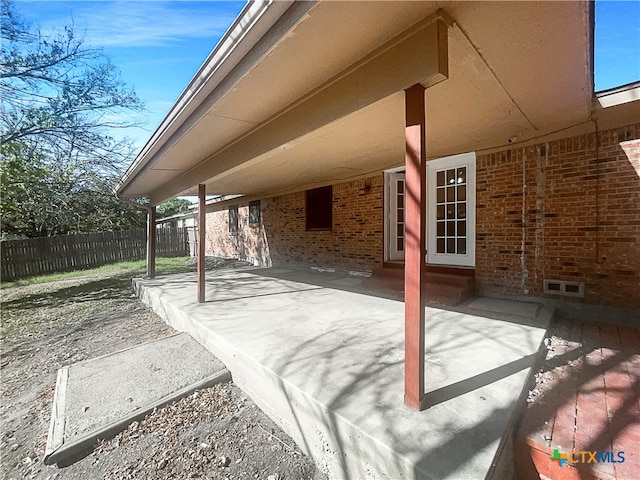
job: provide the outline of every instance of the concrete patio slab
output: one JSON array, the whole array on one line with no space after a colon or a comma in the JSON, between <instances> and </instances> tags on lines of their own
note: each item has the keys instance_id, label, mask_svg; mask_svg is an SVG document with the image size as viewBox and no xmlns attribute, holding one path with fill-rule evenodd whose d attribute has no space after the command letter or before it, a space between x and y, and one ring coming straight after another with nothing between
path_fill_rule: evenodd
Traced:
<instances>
[{"instance_id":1,"label":"concrete patio slab","mask_svg":"<svg viewBox=\"0 0 640 480\"><path fill-rule=\"evenodd\" d=\"M379 295L358 293L355 282L334 282L348 276L344 273L251 268L239 270L207 272L206 303L196 304L196 277L190 274L134 281L138 294L175 328L188 332L226 364L235 382L334 478L483 478L491 476L534 360L537 356L551 315L546 309L522 310L515 322L478 313L426 307L426 378L428 409L417 413L403 405L404 303Z\"/></svg>"},{"instance_id":2,"label":"concrete patio slab","mask_svg":"<svg viewBox=\"0 0 640 480\"><path fill-rule=\"evenodd\" d=\"M153 410L185 396L196 390L230 379L230 373L221 362L186 333L180 333L117 352L64 367L59 370L49 434L45 455L45 464L63 463L90 450L97 440L114 436L134 421L141 419Z\"/></svg>"}]
</instances>

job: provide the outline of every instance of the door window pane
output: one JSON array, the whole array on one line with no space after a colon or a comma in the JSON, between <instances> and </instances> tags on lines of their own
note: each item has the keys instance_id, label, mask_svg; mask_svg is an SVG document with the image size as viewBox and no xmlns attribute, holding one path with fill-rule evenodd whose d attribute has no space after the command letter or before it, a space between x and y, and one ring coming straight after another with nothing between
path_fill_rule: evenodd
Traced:
<instances>
[{"instance_id":1,"label":"door window pane","mask_svg":"<svg viewBox=\"0 0 640 480\"><path fill-rule=\"evenodd\" d=\"M445 253L451 254L455 254L455 238L447 238L447 252Z\"/></svg>"},{"instance_id":2,"label":"door window pane","mask_svg":"<svg viewBox=\"0 0 640 480\"><path fill-rule=\"evenodd\" d=\"M447 200L447 202L454 202L455 200L455 187L449 187L445 190L447 190L447 196L446 194Z\"/></svg>"},{"instance_id":3,"label":"door window pane","mask_svg":"<svg viewBox=\"0 0 640 480\"><path fill-rule=\"evenodd\" d=\"M447 181L447 185L452 185L456 183L456 179L455 170L451 169L453 170L447 170L446 173Z\"/></svg>"},{"instance_id":4,"label":"door window pane","mask_svg":"<svg viewBox=\"0 0 640 480\"><path fill-rule=\"evenodd\" d=\"M447 236L451 237L454 236L455 236L455 221L448 221L447 224Z\"/></svg>"},{"instance_id":5,"label":"door window pane","mask_svg":"<svg viewBox=\"0 0 640 480\"><path fill-rule=\"evenodd\" d=\"M458 238L457 241L457 253L460 254L466 254L466 238Z\"/></svg>"},{"instance_id":6,"label":"door window pane","mask_svg":"<svg viewBox=\"0 0 640 480\"><path fill-rule=\"evenodd\" d=\"M460 201L466 201L466 185L461 185L457 187L457 200Z\"/></svg>"},{"instance_id":7,"label":"door window pane","mask_svg":"<svg viewBox=\"0 0 640 480\"><path fill-rule=\"evenodd\" d=\"M455 217L455 206L454 204L450 204L448 205L447 206L447 219L454 219Z\"/></svg>"},{"instance_id":8,"label":"door window pane","mask_svg":"<svg viewBox=\"0 0 640 480\"><path fill-rule=\"evenodd\" d=\"M457 183L460 184L465 183L466 185L466 167L462 167L457 169Z\"/></svg>"}]
</instances>

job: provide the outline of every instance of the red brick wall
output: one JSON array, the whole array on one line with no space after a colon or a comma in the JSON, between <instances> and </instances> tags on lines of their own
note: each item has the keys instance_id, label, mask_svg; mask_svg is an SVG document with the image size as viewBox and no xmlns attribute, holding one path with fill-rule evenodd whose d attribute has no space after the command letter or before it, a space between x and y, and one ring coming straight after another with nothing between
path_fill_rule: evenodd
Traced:
<instances>
[{"instance_id":1,"label":"red brick wall","mask_svg":"<svg viewBox=\"0 0 640 480\"><path fill-rule=\"evenodd\" d=\"M476 279L480 291L523 295L546 296L550 298L572 299L543 293L544 279L584 282L586 287L583 302L621 307L640 308L640 142L640 124L615 130L600 132L597 138L595 133L481 156L477 158L477 224Z\"/></svg>"},{"instance_id":2,"label":"red brick wall","mask_svg":"<svg viewBox=\"0 0 640 480\"><path fill-rule=\"evenodd\" d=\"M333 227L331 231L305 231L305 191L262 199L262 224L258 226L248 226L248 206L240 203L239 214L239 235L231 236L228 232L228 210L207 214L207 253L227 257L258 258L261 265L282 264L303 264L333 266L358 269L370 269L381 265L383 256L383 175L337 184L333 187Z\"/></svg>"},{"instance_id":3,"label":"red brick wall","mask_svg":"<svg viewBox=\"0 0 640 480\"><path fill-rule=\"evenodd\" d=\"M263 224L249 225L249 210L248 203L243 203L238 210L238 222L239 226L238 233L233 235L229 233L229 221L228 208L220 211L207 214L206 225L207 232L206 239L206 249L207 255L213 255L226 258L236 258L249 261L257 265L271 266L268 241Z\"/></svg>"},{"instance_id":4,"label":"red brick wall","mask_svg":"<svg viewBox=\"0 0 640 480\"><path fill-rule=\"evenodd\" d=\"M305 231L305 191L272 198L265 202L264 215L264 226L268 236L272 259L275 264L294 263L335 266L358 269L369 269L381 264L383 255L383 175L369 178L333 185L333 231Z\"/></svg>"},{"instance_id":5,"label":"red brick wall","mask_svg":"<svg viewBox=\"0 0 640 480\"><path fill-rule=\"evenodd\" d=\"M477 156L477 211L476 282L479 292L534 296L640 309L640 125L598 133L598 143L595 133ZM248 206L242 203L239 211L240 233L236 236L229 236L227 210L208 215L207 253L223 256L256 259L263 265L292 263L370 269L381 265L383 257L383 174L371 178L336 184L333 191L333 231L305 231L305 191L262 200L262 225L248 226ZM585 282L584 299L544 294L544 279Z\"/></svg>"}]
</instances>

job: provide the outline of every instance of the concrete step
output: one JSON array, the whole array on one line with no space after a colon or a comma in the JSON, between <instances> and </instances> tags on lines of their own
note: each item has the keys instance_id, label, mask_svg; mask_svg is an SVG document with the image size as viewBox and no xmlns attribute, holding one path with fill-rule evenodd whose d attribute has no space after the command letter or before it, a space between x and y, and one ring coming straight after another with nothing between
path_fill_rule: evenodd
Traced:
<instances>
[{"instance_id":1,"label":"concrete step","mask_svg":"<svg viewBox=\"0 0 640 480\"><path fill-rule=\"evenodd\" d=\"M425 283L425 290L426 300L433 302L451 306L456 305L473 296L473 288L462 287L435 283ZM404 281L400 279L373 277L363 279L362 285L367 288L374 290L389 290L395 292L404 293Z\"/></svg>"},{"instance_id":2,"label":"concrete step","mask_svg":"<svg viewBox=\"0 0 640 480\"><path fill-rule=\"evenodd\" d=\"M473 296L475 289L475 278L470 276L428 271L426 273L425 293L428 301L449 305L456 305L465 300ZM363 281L363 286L373 289L385 289L400 292L404 292L404 268L384 266L386 267L374 269L371 276Z\"/></svg>"},{"instance_id":3,"label":"concrete step","mask_svg":"<svg viewBox=\"0 0 640 480\"><path fill-rule=\"evenodd\" d=\"M429 282L425 284L425 292L426 300L429 301L446 305L454 306L469 298L473 295L473 290L466 287L462 287L454 285L449 285L438 283L431 283Z\"/></svg>"},{"instance_id":4,"label":"concrete step","mask_svg":"<svg viewBox=\"0 0 640 480\"><path fill-rule=\"evenodd\" d=\"M404 290L404 278L396 278L392 277L376 276L372 275L371 277L365 278L362 281L362 286L369 289L374 290L389 290L393 292L398 292L402 294Z\"/></svg>"},{"instance_id":5,"label":"concrete step","mask_svg":"<svg viewBox=\"0 0 640 480\"><path fill-rule=\"evenodd\" d=\"M466 274L445 273L430 271L426 271L426 280L430 283L437 283L467 287L473 284L475 278ZM374 269L373 268L371 277L382 278L404 279L404 268L398 267L391 267L386 266Z\"/></svg>"},{"instance_id":6,"label":"concrete step","mask_svg":"<svg viewBox=\"0 0 640 480\"><path fill-rule=\"evenodd\" d=\"M400 279L404 282L404 265L399 266L395 266L391 267L387 266L382 267L373 269L371 277L381 278L385 278Z\"/></svg>"},{"instance_id":7,"label":"concrete step","mask_svg":"<svg viewBox=\"0 0 640 480\"><path fill-rule=\"evenodd\" d=\"M468 276L441 273L427 272L426 275L426 281L429 283L453 286L471 290L473 292L475 285L475 278Z\"/></svg>"}]
</instances>

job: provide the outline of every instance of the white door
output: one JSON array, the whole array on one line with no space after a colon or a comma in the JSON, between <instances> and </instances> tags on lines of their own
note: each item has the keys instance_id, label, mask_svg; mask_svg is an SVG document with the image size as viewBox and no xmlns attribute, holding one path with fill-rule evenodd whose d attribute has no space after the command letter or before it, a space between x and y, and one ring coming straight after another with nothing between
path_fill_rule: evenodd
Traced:
<instances>
[{"instance_id":1,"label":"white door","mask_svg":"<svg viewBox=\"0 0 640 480\"><path fill-rule=\"evenodd\" d=\"M392 173L387 173L387 189L386 194L387 216L386 214L387 221L386 230L387 260L392 261L404 261L405 239L405 172L394 172Z\"/></svg>"},{"instance_id":2,"label":"white door","mask_svg":"<svg viewBox=\"0 0 640 480\"><path fill-rule=\"evenodd\" d=\"M432 264L475 267L475 153L468 153L429 161L427 163L427 263Z\"/></svg>"}]
</instances>

